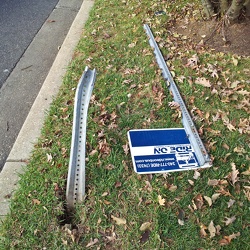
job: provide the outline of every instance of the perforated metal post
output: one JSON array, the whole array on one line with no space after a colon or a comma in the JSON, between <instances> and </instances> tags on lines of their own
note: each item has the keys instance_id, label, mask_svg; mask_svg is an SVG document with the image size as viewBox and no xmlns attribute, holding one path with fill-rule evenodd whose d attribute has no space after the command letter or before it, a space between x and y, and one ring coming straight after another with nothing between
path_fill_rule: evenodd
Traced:
<instances>
[{"instance_id":1,"label":"perforated metal post","mask_svg":"<svg viewBox=\"0 0 250 250\"><path fill-rule=\"evenodd\" d=\"M72 135L71 148L69 165L67 183L66 197L67 201L67 205L69 209L73 208L77 202L81 202L84 200L85 192L85 174L86 134L87 118L87 114L89 103L94 85L96 74L96 70L91 70L86 67L84 72L79 82L76 90L74 108Z\"/></svg>"},{"instance_id":2,"label":"perforated metal post","mask_svg":"<svg viewBox=\"0 0 250 250\"><path fill-rule=\"evenodd\" d=\"M166 82L168 87L171 91L173 95L175 101L179 103L182 114L182 122L187 134L189 137L190 142L194 149L200 166L203 167L207 167L211 166L211 161L204 146L202 141L201 140L196 128L188 111L176 85L168 68L162 55L160 50L148 25L146 24L145 23L144 28L149 38L149 42L154 51L157 62L159 66L162 71L163 78L164 78Z\"/></svg>"}]
</instances>

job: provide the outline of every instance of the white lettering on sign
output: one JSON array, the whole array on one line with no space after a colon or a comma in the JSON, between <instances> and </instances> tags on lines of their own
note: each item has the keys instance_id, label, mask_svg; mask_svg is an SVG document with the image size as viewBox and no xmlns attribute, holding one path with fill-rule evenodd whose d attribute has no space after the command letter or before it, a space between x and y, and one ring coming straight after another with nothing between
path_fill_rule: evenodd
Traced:
<instances>
[{"instance_id":1,"label":"white lettering on sign","mask_svg":"<svg viewBox=\"0 0 250 250\"><path fill-rule=\"evenodd\" d=\"M181 153L192 152L192 148L191 145L186 145L188 146L160 146L154 147L154 154L172 154Z\"/></svg>"}]
</instances>

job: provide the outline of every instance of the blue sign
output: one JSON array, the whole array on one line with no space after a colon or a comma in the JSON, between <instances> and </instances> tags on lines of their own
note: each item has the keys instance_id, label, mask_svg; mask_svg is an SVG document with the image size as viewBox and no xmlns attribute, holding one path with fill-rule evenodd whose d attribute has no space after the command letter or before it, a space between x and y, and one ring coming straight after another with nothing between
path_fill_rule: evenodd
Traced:
<instances>
[{"instance_id":1,"label":"blue sign","mask_svg":"<svg viewBox=\"0 0 250 250\"><path fill-rule=\"evenodd\" d=\"M176 171L181 171L186 170L195 169L200 167L194 150L190 143L190 142L184 128L172 128L170 129L154 129L136 130L132 130L128 131L128 136L130 148L134 169L138 174L160 173Z\"/></svg>"}]
</instances>

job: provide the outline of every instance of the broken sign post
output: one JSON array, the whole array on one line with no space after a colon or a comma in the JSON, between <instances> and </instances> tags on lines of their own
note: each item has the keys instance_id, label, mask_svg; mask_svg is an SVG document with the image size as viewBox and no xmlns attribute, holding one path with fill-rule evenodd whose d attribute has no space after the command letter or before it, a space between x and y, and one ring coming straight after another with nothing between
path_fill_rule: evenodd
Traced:
<instances>
[{"instance_id":1,"label":"broken sign post","mask_svg":"<svg viewBox=\"0 0 250 250\"><path fill-rule=\"evenodd\" d=\"M196 128L188 111L176 85L168 68L158 46L148 25L144 25L144 28L149 38L149 43L153 48L157 62L162 71L162 74L166 82L168 87L173 95L174 101L179 104L182 114L182 122L185 128L179 129L170 128L172 129L145 130L130 130L128 133L130 147L134 168L137 173L154 173L186 170L191 169L210 167L211 165L211 161L207 152L200 138Z\"/></svg>"}]
</instances>

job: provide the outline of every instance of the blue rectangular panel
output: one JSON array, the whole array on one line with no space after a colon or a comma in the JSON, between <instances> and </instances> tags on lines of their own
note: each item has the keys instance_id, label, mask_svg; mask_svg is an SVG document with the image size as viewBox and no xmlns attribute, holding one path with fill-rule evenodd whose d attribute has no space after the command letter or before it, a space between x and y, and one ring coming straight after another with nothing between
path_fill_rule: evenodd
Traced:
<instances>
[{"instance_id":1,"label":"blue rectangular panel","mask_svg":"<svg viewBox=\"0 0 250 250\"><path fill-rule=\"evenodd\" d=\"M178 128L176 129L162 129L140 130L130 130L128 133L129 142L132 159L135 172L142 174L155 173L159 173L177 171L181 171L191 169L195 169L200 167L194 150L190 143L190 142L184 128Z\"/></svg>"}]
</instances>

